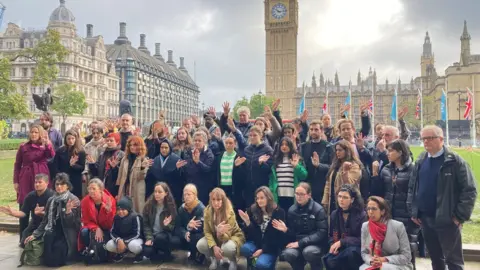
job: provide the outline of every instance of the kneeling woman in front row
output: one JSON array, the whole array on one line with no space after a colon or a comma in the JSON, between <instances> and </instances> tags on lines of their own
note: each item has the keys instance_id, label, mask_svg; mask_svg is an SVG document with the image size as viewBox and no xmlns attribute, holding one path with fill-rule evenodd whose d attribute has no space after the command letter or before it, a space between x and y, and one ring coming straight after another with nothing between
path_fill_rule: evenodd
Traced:
<instances>
[{"instance_id":1,"label":"kneeling woman in front row","mask_svg":"<svg viewBox=\"0 0 480 270\"><path fill-rule=\"evenodd\" d=\"M160 250L163 254L163 258L167 259L171 258L171 250L173 237L173 233L175 226L175 220L177 215L177 211L174 199L171 193L169 186L164 182L160 182L155 185L153 194L151 195L146 204L143 213L143 219L145 239L146 238L144 254L151 259L159 259L158 252Z\"/></svg>"},{"instance_id":2,"label":"kneeling woman in front row","mask_svg":"<svg viewBox=\"0 0 480 270\"><path fill-rule=\"evenodd\" d=\"M246 213L239 209L239 214L244 223L244 230L246 234L247 242L241 248L241 253L247 260L248 267L253 267L252 259L256 260L255 263L255 269L274 269L277 258L281 250L284 239L285 233L278 230L273 227L273 223L280 221L285 222L285 211L276 204L272 192L265 185L256 190L255 195L256 199L256 203L249 208Z\"/></svg>"},{"instance_id":3,"label":"kneeling woman in front row","mask_svg":"<svg viewBox=\"0 0 480 270\"><path fill-rule=\"evenodd\" d=\"M218 263L220 261L229 263L229 270L237 270L237 254L242 244L244 244L245 240L244 234L237 224L236 217L230 201L223 190L219 188L215 188L210 193L210 198L209 203L204 212L204 236L197 244L198 251L211 259L211 263L209 267L212 270L217 269Z\"/></svg>"}]
</instances>

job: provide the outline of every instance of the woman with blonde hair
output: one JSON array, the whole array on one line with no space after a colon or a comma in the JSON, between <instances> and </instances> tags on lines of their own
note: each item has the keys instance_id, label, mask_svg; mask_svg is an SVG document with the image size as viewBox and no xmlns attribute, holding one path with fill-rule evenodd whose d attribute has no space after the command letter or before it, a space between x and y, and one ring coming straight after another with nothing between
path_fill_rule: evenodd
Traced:
<instances>
[{"instance_id":1,"label":"woman with blonde hair","mask_svg":"<svg viewBox=\"0 0 480 270\"><path fill-rule=\"evenodd\" d=\"M118 202L123 196L131 197L133 204L133 210L140 215L142 214L145 203L145 177L149 167L151 166L153 160L149 160L146 156L146 147L143 139L138 136L130 136L126 143L125 154L121 161L116 185L119 186L119 190L117 198Z\"/></svg>"},{"instance_id":2,"label":"woman with blonde hair","mask_svg":"<svg viewBox=\"0 0 480 270\"><path fill-rule=\"evenodd\" d=\"M196 186L193 184L187 184L183 190L183 199L184 203L178 208L178 214L175 223L176 228L175 229L176 234L180 239L180 248L190 251L189 259L200 265L201 265L206 257L198 252L196 247L198 242L204 235L203 231L204 224L203 219L205 206L198 198L198 192Z\"/></svg>"},{"instance_id":3,"label":"woman with blonde hair","mask_svg":"<svg viewBox=\"0 0 480 270\"><path fill-rule=\"evenodd\" d=\"M359 188L361 177L362 179L362 164L355 153L350 143L345 140L335 143L335 156L327 175L322 204L328 216L337 208L337 199L336 197L342 185L349 184Z\"/></svg>"},{"instance_id":4,"label":"woman with blonde hair","mask_svg":"<svg viewBox=\"0 0 480 270\"><path fill-rule=\"evenodd\" d=\"M229 270L237 270L237 255L239 252L240 248L245 242L245 236L237 223L235 213L231 203L223 190L219 188L215 188L210 193L210 198L209 203L204 212L204 236L197 244L198 251L211 259L210 270L218 269L217 268L219 261L229 264Z\"/></svg>"}]
</instances>

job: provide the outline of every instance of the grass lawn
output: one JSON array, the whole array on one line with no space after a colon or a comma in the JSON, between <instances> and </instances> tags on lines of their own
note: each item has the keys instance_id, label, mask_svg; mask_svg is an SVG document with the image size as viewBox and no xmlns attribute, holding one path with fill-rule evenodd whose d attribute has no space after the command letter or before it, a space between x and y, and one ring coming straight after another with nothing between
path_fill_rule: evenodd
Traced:
<instances>
[{"instance_id":1,"label":"grass lawn","mask_svg":"<svg viewBox=\"0 0 480 270\"><path fill-rule=\"evenodd\" d=\"M12 207L18 207L16 201L16 196L13 187L13 167L14 159L0 159L0 205L9 205ZM477 200L472 217L472 220L464 224L462 237L464 243L473 243L480 244L480 200ZM473 169L477 184L477 188L480 188L480 151L469 151L465 149L458 149L457 151L470 165ZM415 158L416 158L423 148L421 147L412 147L411 149Z\"/></svg>"}]
</instances>

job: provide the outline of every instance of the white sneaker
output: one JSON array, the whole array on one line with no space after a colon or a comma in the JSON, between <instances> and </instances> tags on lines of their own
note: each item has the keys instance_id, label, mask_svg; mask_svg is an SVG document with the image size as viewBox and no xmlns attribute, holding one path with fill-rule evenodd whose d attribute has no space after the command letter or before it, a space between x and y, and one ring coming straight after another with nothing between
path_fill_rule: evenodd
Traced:
<instances>
[{"instance_id":1,"label":"white sneaker","mask_svg":"<svg viewBox=\"0 0 480 270\"><path fill-rule=\"evenodd\" d=\"M230 261L229 265L228 270L237 270L237 264L236 260L234 261Z\"/></svg>"},{"instance_id":2,"label":"white sneaker","mask_svg":"<svg viewBox=\"0 0 480 270\"><path fill-rule=\"evenodd\" d=\"M209 270L216 270L218 266L218 263L216 258L214 257L209 258L211 259L211 264L210 262Z\"/></svg>"}]
</instances>

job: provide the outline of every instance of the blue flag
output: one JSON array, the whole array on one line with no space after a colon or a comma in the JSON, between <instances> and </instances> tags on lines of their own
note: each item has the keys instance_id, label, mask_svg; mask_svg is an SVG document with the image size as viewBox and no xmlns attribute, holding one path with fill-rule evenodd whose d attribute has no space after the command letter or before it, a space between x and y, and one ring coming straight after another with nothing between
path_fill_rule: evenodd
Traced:
<instances>
[{"instance_id":1,"label":"blue flag","mask_svg":"<svg viewBox=\"0 0 480 270\"><path fill-rule=\"evenodd\" d=\"M303 114L303 113L305 109L305 95L304 95L301 100L298 113L299 115Z\"/></svg>"},{"instance_id":2,"label":"blue flag","mask_svg":"<svg viewBox=\"0 0 480 270\"><path fill-rule=\"evenodd\" d=\"M441 117L442 121L447 121L447 99L446 94L442 89L441 104Z\"/></svg>"},{"instance_id":3,"label":"blue flag","mask_svg":"<svg viewBox=\"0 0 480 270\"><path fill-rule=\"evenodd\" d=\"M345 101L345 105L347 105L351 104L351 94L349 91ZM348 117L348 111L349 110L345 111L345 116Z\"/></svg>"},{"instance_id":4,"label":"blue flag","mask_svg":"<svg viewBox=\"0 0 480 270\"><path fill-rule=\"evenodd\" d=\"M391 111L391 120L396 121L397 121L397 94L396 89L393 97L393 99Z\"/></svg>"}]
</instances>

